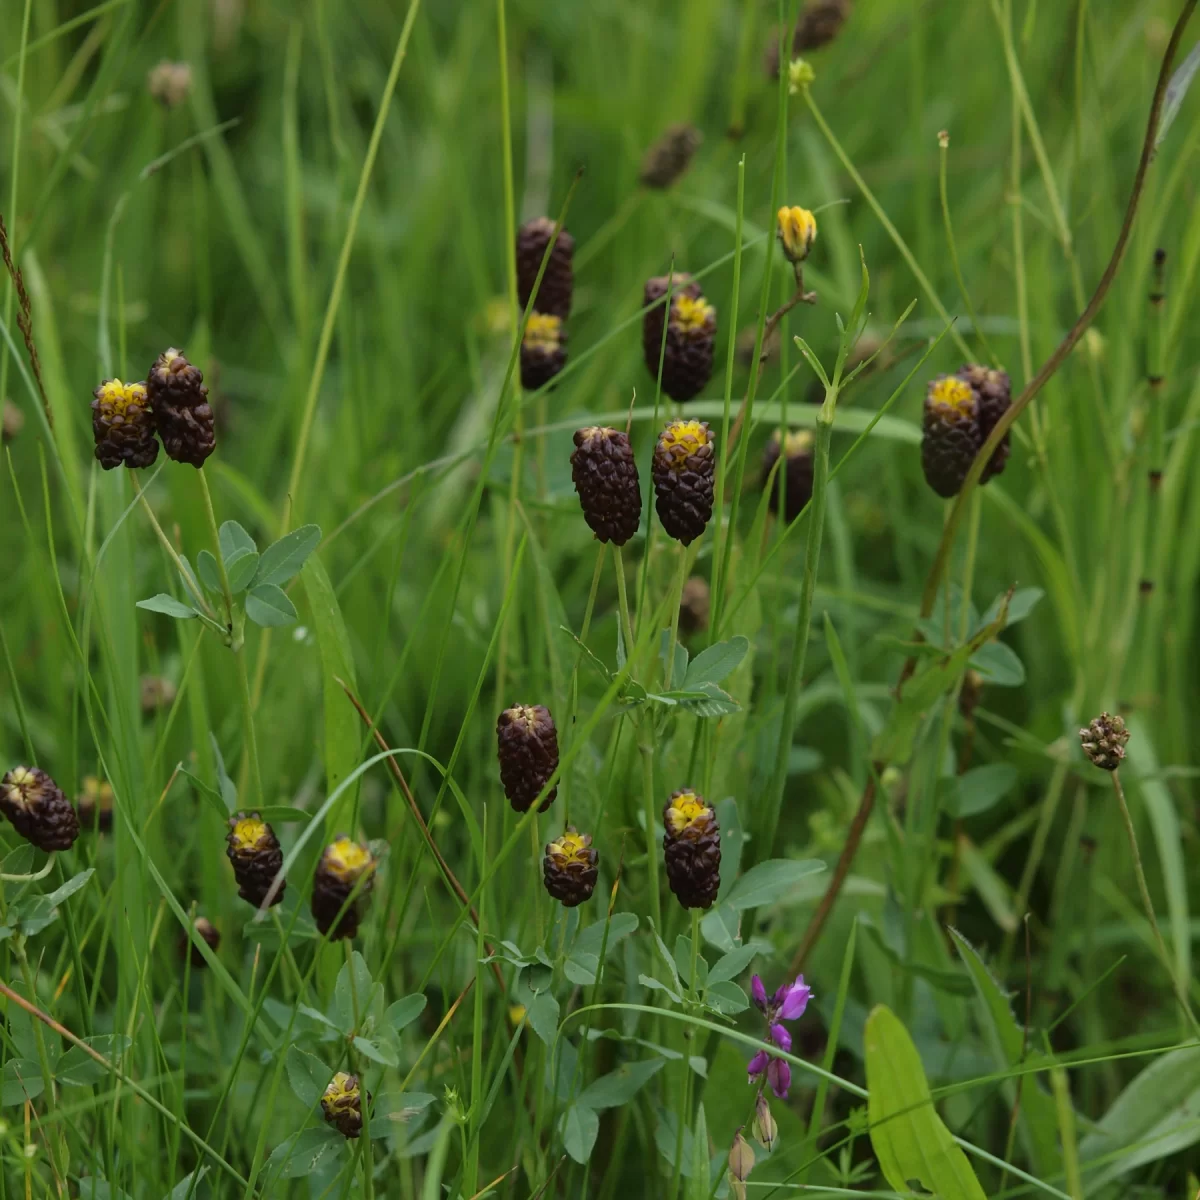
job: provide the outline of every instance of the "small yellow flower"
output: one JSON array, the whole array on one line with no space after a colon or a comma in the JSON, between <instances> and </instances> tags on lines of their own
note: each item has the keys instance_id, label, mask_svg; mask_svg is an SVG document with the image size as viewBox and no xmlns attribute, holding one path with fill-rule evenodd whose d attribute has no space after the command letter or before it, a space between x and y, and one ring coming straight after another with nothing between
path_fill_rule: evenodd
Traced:
<instances>
[{"instance_id":1,"label":"small yellow flower","mask_svg":"<svg viewBox=\"0 0 1200 1200\"><path fill-rule=\"evenodd\" d=\"M591 835L581 834L570 828L568 831L550 843L546 850L564 865L574 862L588 862L590 858Z\"/></svg>"},{"instance_id":2,"label":"small yellow flower","mask_svg":"<svg viewBox=\"0 0 1200 1200\"><path fill-rule=\"evenodd\" d=\"M777 234L785 256L790 263L801 263L808 257L817 235L817 224L812 211L796 206L789 207L785 206L778 210L777 219L778 223Z\"/></svg>"},{"instance_id":3,"label":"small yellow flower","mask_svg":"<svg viewBox=\"0 0 1200 1200\"><path fill-rule=\"evenodd\" d=\"M815 72L809 63L805 60L797 58L790 61L788 69L788 89L790 95L797 95L815 80Z\"/></svg>"},{"instance_id":4,"label":"small yellow flower","mask_svg":"<svg viewBox=\"0 0 1200 1200\"><path fill-rule=\"evenodd\" d=\"M928 407L939 409L947 416L954 418L973 417L976 402L973 390L965 381L956 376L943 376L934 380L929 387L927 401Z\"/></svg>"},{"instance_id":5,"label":"small yellow flower","mask_svg":"<svg viewBox=\"0 0 1200 1200\"><path fill-rule=\"evenodd\" d=\"M230 843L236 850L251 850L268 834L268 827L256 813L249 816L243 816L235 822L231 830Z\"/></svg>"},{"instance_id":6,"label":"small yellow flower","mask_svg":"<svg viewBox=\"0 0 1200 1200\"><path fill-rule=\"evenodd\" d=\"M783 448L784 457L790 459L806 454L810 451L813 445L813 435L811 431L806 429L790 430L784 439ZM779 442L778 429L772 436L772 440L777 446Z\"/></svg>"},{"instance_id":7,"label":"small yellow flower","mask_svg":"<svg viewBox=\"0 0 1200 1200\"><path fill-rule=\"evenodd\" d=\"M113 414L123 415L131 404L139 405L144 409L147 405L147 392L145 384L141 382L124 384L119 378L104 381L95 389L94 394L104 410Z\"/></svg>"},{"instance_id":8,"label":"small yellow flower","mask_svg":"<svg viewBox=\"0 0 1200 1200\"><path fill-rule=\"evenodd\" d=\"M688 460L711 443L711 435L708 424L695 419L676 419L666 425L659 437L656 449L656 460L660 458L668 470L676 473L684 469Z\"/></svg>"},{"instance_id":9,"label":"small yellow flower","mask_svg":"<svg viewBox=\"0 0 1200 1200\"><path fill-rule=\"evenodd\" d=\"M715 308L701 296L694 298L685 294L676 294L672 300L670 324L678 329L688 332L701 332L715 319Z\"/></svg>"},{"instance_id":10,"label":"small yellow flower","mask_svg":"<svg viewBox=\"0 0 1200 1200\"><path fill-rule=\"evenodd\" d=\"M324 854L323 868L330 873L344 880L355 880L374 863L369 849L348 837L342 836L328 846Z\"/></svg>"},{"instance_id":11,"label":"small yellow flower","mask_svg":"<svg viewBox=\"0 0 1200 1200\"><path fill-rule=\"evenodd\" d=\"M672 833L677 834L707 817L711 811L706 802L691 791L683 791L674 796L666 812L666 820Z\"/></svg>"},{"instance_id":12,"label":"small yellow flower","mask_svg":"<svg viewBox=\"0 0 1200 1200\"><path fill-rule=\"evenodd\" d=\"M529 349L555 350L560 344L562 339L562 319L557 316L532 312L527 321L522 345Z\"/></svg>"}]
</instances>

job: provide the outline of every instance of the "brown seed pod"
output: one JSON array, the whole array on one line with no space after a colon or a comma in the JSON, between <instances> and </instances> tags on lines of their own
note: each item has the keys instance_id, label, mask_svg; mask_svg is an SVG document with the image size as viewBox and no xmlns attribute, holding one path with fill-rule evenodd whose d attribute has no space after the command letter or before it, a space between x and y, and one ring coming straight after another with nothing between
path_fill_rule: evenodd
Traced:
<instances>
[{"instance_id":1,"label":"brown seed pod","mask_svg":"<svg viewBox=\"0 0 1200 1200\"><path fill-rule=\"evenodd\" d=\"M565 321L570 313L573 294L573 266L574 238L563 228L555 241L536 297L535 308L539 313L556 316ZM547 217L538 217L524 224L517 233L516 256L519 301L523 312L528 305L546 249L554 235L555 221Z\"/></svg>"},{"instance_id":2,"label":"brown seed pod","mask_svg":"<svg viewBox=\"0 0 1200 1200\"><path fill-rule=\"evenodd\" d=\"M283 864L283 853L278 840L270 824L262 820L258 813L239 813L229 819L229 830L226 837L228 858L231 862L240 897L256 907L261 906ZM282 879L271 901L271 907L283 900L287 882Z\"/></svg>"},{"instance_id":3,"label":"brown seed pod","mask_svg":"<svg viewBox=\"0 0 1200 1200\"><path fill-rule=\"evenodd\" d=\"M715 464L714 442L707 423L694 420L677 419L668 423L660 435L654 452L652 475L656 496L656 511L667 534L687 546L702 534L712 514Z\"/></svg>"},{"instance_id":4,"label":"brown seed pod","mask_svg":"<svg viewBox=\"0 0 1200 1200\"><path fill-rule=\"evenodd\" d=\"M525 813L535 801L557 767L559 760L557 734L551 712L543 705L517 705L503 711L497 721L497 746L501 779L506 796L515 812ZM557 795L557 785L544 798L539 811L547 810Z\"/></svg>"},{"instance_id":5,"label":"brown seed pod","mask_svg":"<svg viewBox=\"0 0 1200 1200\"><path fill-rule=\"evenodd\" d=\"M0 811L12 824L18 833L37 848L48 853L69 849L79 835L80 827L75 809L49 774L40 768L19 766L6 773L0 783Z\"/></svg>"},{"instance_id":6,"label":"brown seed pod","mask_svg":"<svg viewBox=\"0 0 1200 1200\"><path fill-rule=\"evenodd\" d=\"M710 908L719 891L721 851L719 826L713 807L691 789L674 792L664 810L664 860L670 888L684 908Z\"/></svg>"},{"instance_id":7,"label":"brown seed pod","mask_svg":"<svg viewBox=\"0 0 1200 1200\"><path fill-rule=\"evenodd\" d=\"M203 373L177 349L171 348L158 356L147 377L146 387L164 449L171 459L200 468L215 448L214 415L208 400L208 389L203 384Z\"/></svg>"},{"instance_id":8,"label":"brown seed pod","mask_svg":"<svg viewBox=\"0 0 1200 1200\"><path fill-rule=\"evenodd\" d=\"M784 517L789 524L797 518L812 497L814 470L812 433L806 430L789 431L784 442L784 465L780 468L784 473L785 502ZM763 463L763 486L769 485L768 506L772 513L778 513L779 487L778 479L771 480L771 472L780 456L779 430L775 430L764 452Z\"/></svg>"},{"instance_id":9,"label":"brown seed pod","mask_svg":"<svg viewBox=\"0 0 1200 1200\"><path fill-rule=\"evenodd\" d=\"M591 834L580 834L570 825L564 834L547 845L543 862L544 885L550 896L568 908L577 906L591 897L597 881L599 855L592 845Z\"/></svg>"},{"instance_id":10,"label":"brown seed pod","mask_svg":"<svg viewBox=\"0 0 1200 1200\"><path fill-rule=\"evenodd\" d=\"M670 125L647 150L643 158L639 175L640 182L645 186L656 189L667 189L689 169L695 154L703 140L703 136L697 128L687 122Z\"/></svg>"},{"instance_id":11,"label":"brown seed pod","mask_svg":"<svg viewBox=\"0 0 1200 1200\"><path fill-rule=\"evenodd\" d=\"M156 420L149 403L146 385L140 382L125 384L119 378L104 381L94 389L91 405L96 457L106 471L123 465L130 468L147 468L156 460L159 447L155 436Z\"/></svg>"},{"instance_id":12,"label":"brown seed pod","mask_svg":"<svg viewBox=\"0 0 1200 1200\"><path fill-rule=\"evenodd\" d=\"M531 312L528 318L520 352L520 367L521 387L528 391L535 391L548 383L561 372L567 361L567 334L560 317L536 312Z\"/></svg>"},{"instance_id":13,"label":"brown seed pod","mask_svg":"<svg viewBox=\"0 0 1200 1200\"><path fill-rule=\"evenodd\" d=\"M572 476L586 522L599 541L622 546L637 533L641 512L641 494L637 467L627 433L609 427L589 426L574 433L575 449L571 456Z\"/></svg>"},{"instance_id":14,"label":"brown seed pod","mask_svg":"<svg viewBox=\"0 0 1200 1200\"><path fill-rule=\"evenodd\" d=\"M377 863L369 848L343 835L326 847L315 873L311 904L311 911L320 933L334 939L355 937L358 931L361 909L373 884L373 876ZM339 920L338 916L357 886L357 893Z\"/></svg>"}]
</instances>

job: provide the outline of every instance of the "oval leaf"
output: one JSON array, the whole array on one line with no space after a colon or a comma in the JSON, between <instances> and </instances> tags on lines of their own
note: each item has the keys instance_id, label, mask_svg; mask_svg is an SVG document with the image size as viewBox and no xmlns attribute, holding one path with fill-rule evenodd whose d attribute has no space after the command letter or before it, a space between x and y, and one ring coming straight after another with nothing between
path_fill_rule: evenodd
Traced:
<instances>
[{"instance_id":1,"label":"oval leaf","mask_svg":"<svg viewBox=\"0 0 1200 1200\"><path fill-rule=\"evenodd\" d=\"M599 1118L595 1112L577 1103L570 1108L564 1116L562 1130L565 1149L572 1159L582 1164L587 1162L593 1150L599 1130Z\"/></svg>"},{"instance_id":2,"label":"oval leaf","mask_svg":"<svg viewBox=\"0 0 1200 1200\"><path fill-rule=\"evenodd\" d=\"M660 1058L624 1064L616 1070L594 1081L580 1095L578 1104L594 1109L603 1109L621 1106L630 1100L665 1064L665 1059Z\"/></svg>"},{"instance_id":3,"label":"oval leaf","mask_svg":"<svg viewBox=\"0 0 1200 1200\"><path fill-rule=\"evenodd\" d=\"M419 993L408 996L394 1002L386 1009L385 1020L396 1032L400 1032L423 1012L427 1003L427 998L424 994Z\"/></svg>"},{"instance_id":4,"label":"oval leaf","mask_svg":"<svg viewBox=\"0 0 1200 1200\"><path fill-rule=\"evenodd\" d=\"M237 594L244 590L254 578L260 561L259 556L253 551L238 551L227 561L226 566L231 592Z\"/></svg>"},{"instance_id":5,"label":"oval leaf","mask_svg":"<svg viewBox=\"0 0 1200 1200\"><path fill-rule=\"evenodd\" d=\"M317 525L310 524L290 532L267 548L261 555L256 583L281 585L297 575L308 558L320 541L321 531Z\"/></svg>"},{"instance_id":6,"label":"oval leaf","mask_svg":"<svg viewBox=\"0 0 1200 1200\"><path fill-rule=\"evenodd\" d=\"M166 594L160 593L148 599L137 602L136 606L143 609L164 614L179 619L193 619L197 614L194 609Z\"/></svg>"},{"instance_id":7,"label":"oval leaf","mask_svg":"<svg viewBox=\"0 0 1200 1200\"><path fill-rule=\"evenodd\" d=\"M334 1074L333 1070L318 1058L301 1050L293 1044L288 1047L286 1059L286 1067L290 1086L302 1105L310 1109L315 1107Z\"/></svg>"},{"instance_id":8,"label":"oval leaf","mask_svg":"<svg viewBox=\"0 0 1200 1200\"><path fill-rule=\"evenodd\" d=\"M819 860L804 860L772 859L754 866L736 881L723 903L738 911L755 908L772 903L784 897L801 879L825 869L825 864Z\"/></svg>"},{"instance_id":9,"label":"oval leaf","mask_svg":"<svg viewBox=\"0 0 1200 1200\"><path fill-rule=\"evenodd\" d=\"M1010 791L1017 782L1018 772L1011 764L997 763L974 768L952 781L947 791L945 808L950 815L963 818L984 812L992 807Z\"/></svg>"},{"instance_id":10,"label":"oval leaf","mask_svg":"<svg viewBox=\"0 0 1200 1200\"><path fill-rule=\"evenodd\" d=\"M719 683L734 671L748 652L750 642L743 636L739 635L727 641L711 646L699 654L689 665L682 686L686 691L697 688L704 683Z\"/></svg>"},{"instance_id":11,"label":"oval leaf","mask_svg":"<svg viewBox=\"0 0 1200 1200\"><path fill-rule=\"evenodd\" d=\"M298 615L294 604L279 587L273 584L256 584L246 596L246 616L260 626L270 627L285 626L295 621Z\"/></svg>"},{"instance_id":12,"label":"oval leaf","mask_svg":"<svg viewBox=\"0 0 1200 1200\"><path fill-rule=\"evenodd\" d=\"M223 560L228 563L237 551L257 551L257 546L250 534L236 521L230 520L222 524L218 533L218 543Z\"/></svg>"}]
</instances>

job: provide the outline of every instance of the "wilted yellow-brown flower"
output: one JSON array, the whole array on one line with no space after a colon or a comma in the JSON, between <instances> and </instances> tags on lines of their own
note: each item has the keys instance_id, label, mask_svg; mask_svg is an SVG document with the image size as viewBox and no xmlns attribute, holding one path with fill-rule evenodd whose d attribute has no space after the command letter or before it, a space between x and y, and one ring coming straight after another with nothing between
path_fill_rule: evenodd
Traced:
<instances>
[{"instance_id":1,"label":"wilted yellow-brown flower","mask_svg":"<svg viewBox=\"0 0 1200 1200\"><path fill-rule=\"evenodd\" d=\"M326 848L316 870L311 901L311 910L319 931L333 938L353 938L357 934L360 916L360 908L373 884L373 874L378 862L367 847L342 834ZM357 895L346 905L357 886Z\"/></svg>"}]
</instances>

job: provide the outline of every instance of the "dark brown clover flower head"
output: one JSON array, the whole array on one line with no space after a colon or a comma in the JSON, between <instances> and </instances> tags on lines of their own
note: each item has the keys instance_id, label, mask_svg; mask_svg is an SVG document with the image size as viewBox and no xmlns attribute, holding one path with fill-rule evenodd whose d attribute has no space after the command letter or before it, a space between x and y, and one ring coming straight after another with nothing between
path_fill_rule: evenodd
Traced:
<instances>
[{"instance_id":1,"label":"dark brown clover flower head","mask_svg":"<svg viewBox=\"0 0 1200 1200\"><path fill-rule=\"evenodd\" d=\"M643 352L648 371L657 379L662 356L662 391L678 403L697 397L712 377L716 329L716 310L704 297L698 284L687 275L675 275L673 286L671 276L655 277L647 281L644 290L644 305L651 305L671 291L670 312L666 322L666 342L663 346L664 311L662 304L647 311L643 319Z\"/></svg>"},{"instance_id":2,"label":"dark brown clover flower head","mask_svg":"<svg viewBox=\"0 0 1200 1200\"><path fill-rule=\"evenodd\" d=\"M311 911L320 933L334 939L355 937L358 931L361 907L373 884L373 874L378 862L367 847L342 834L326 847L315 873L311 904ZM357 886L357 893L339 920L339 915Z\"/></svg>"},{"instance_id":3,"label":"dark brown clover flower head","mask_svg":"<svg viewBox=\"0 0 1200 1200\"><path fill-rule=\"evenodd\" d=\"M638 472L629 437L625 432L607 426L589 426L574 433L575 449L571 455L572 477L586 522L599 541L622 546L636 534L641 517L641 496Z\"/></svg>"},{"instance_id":4,"label":"dark brown clover flower head","mask_svg":"<svg viewBox=\"0 0 1200 1200\"><path fill-rule=\"evenodd\" d=\"M570 314L573 291L573 266L574 238L563 228L555 241L536 297L535 308L539 313L556 316L564 321ZM547 217L539 217L526 222L518 231L516 245L516 260L519 300L522 310L528 305L546 249L554 237L555 221Z\"/></svg>"},{"instance_id":5,"label":"dark brown clover flower head","mask_svg":"<svg viewBox=\"0 0 1200 1200\"><path fill-rule=\"evenodd\" d=\"M80 826L75 809L49 774L40 768L19 766L7 772L0 782L0 811L12 823L18 834L39 849L49 853L68 849L79 836Z\"/></svg>"},{"instance_id":6,"label":"dark brown clover flower head","mask_svg":"<svg viewBox=\"0 0 1200 1200\"><path fill-rule=\"evenodd\" d=\"M194 921L193 928L214 954L218 951L221 935L209 920L203 917L197 917ZM189 937L185 930L181 935L179 943L180 956L190 956L191 967L202 969L206 967L207 963L202 953Z\"/></svg>"},{"instance_id":7,"label":"dark brown clover flower head","mask_svg":"<svg viewBox=\"0 0 1200 1200\"><path fill-rule=\"evenodd\" d=\"M563 370L567 359L567 333L560 317L532 311L527 321L520 352L520 370L521 386L528 391L536 390L548 383Z\"/></svg>"},{"instance_id":8,"label":"dark brown clover flower head","mask_svg":"<svg viewBox=\"0 0 1200 1200\"><path fill-rule=\"evenodd\" d=\"M514 811L524 813L531 807L557 767L559 760L557 733L550 710L542 705L516 705L503 711L497 719L497 746L501 779L505 793ZM557 795L556 785L547 795L538 811L546 811Z\"/></svg>"},{"instance_id":9,"label":"dark brown clover flower head","mask_svg":"<svg viewBox=\"0 0 1200 1200\"><path fill-rule=\"evenodd\" d=\"M676 182L689 168L693 159L703 140L703 135L690 123L678 123L670 125L647 150L641 164L639 178L643 185L656 189L666 189Z\"/></svg>"},{"instance_id":10,"label":"dark brown clover flower head","mask_svg":"<svg viewBox=\"0 0 1200 1200\"><path fill-rule=\"evenodd\" d=\"M262 820L258 813L239 813L229 819L229 831L227 835L227 855L232 865L240 897L256 907L261 906L283 864L283 854L278 840L270 824ZM272 907L282 900L286 887L286 881L282 879L271 901Z\"/></svg>"},{"instance_id":11,"label":"dark brown clover flower head","mask_svg":"<svg viewBox=\"0 0 1200 1200\"><path fill-rule=\"evenodd\" d=\"M674 792L664 810L664 856L666 872L671 890L685 908L709 908L715 901L720 884L719 868L721 859L720 830L713 807L691 789Z\"/></svg>"},{"instance_id":12,"label":"dark brown clover flower head","mask_svg":"<svg viewBox=\"0 0 1200 1200\"><path fill-rule=\"evenodd\" d=\"M570 825L564 834L547 845L543 862L544 885L549 895L567 908L577 906L590 898L597 882L599 854L592 846L591 834L580 834Z\"/></svg>"},{"instance_id":13,"label":"dark brown clover flower head","mask_svg":"<svg viewBox=\"0 0 1200 1200\"><path fill-rule=\"evenodd\" d=\"M119 379L110 379L102 382L93 392L92 411L95 456L106 471L123 465L130 468L144 468L153 464L157 457L159 446L155 436L156 420L149 403L146 384L139 382L126 384Z\"/></svg>"},{"instance_id":14,"label":"dark brown clover flower head","mask_svg":"<svg viewBox=\"0 0 1200 1200\"><path fill-rule=\"evenodd\" d=\"M710 586L707 580L699 576L692 576L687 579L682 590L679 617L679 629L684 636L708 627L710 617L711 597Z\"/></svg>"},{"instance_id":15,"label":"dark brown clover flower head","mask_svg":"<svg viewBox=\"0 0 1200 1200\"><path fill-rule=\"evenodd\" d=\"M1125 757L1125 748L1130 736L1122 717L1104 712L1079 731L1083 751L1093 765L1108 772L1116 771Z\"/></svg>"},{"instance_id":16,"label":"dark brown clover flower head","mask_svg":"<svg viewBox=\"0 0 1200 1200\"><path fill-rule=\"evenodd\" d=\"M784 473L784 518L789 524L797 518L812 497L814 470L812 433L806 430L789 431L783 443L784 465L780 468ZM780 437L777 429L765 449L763 459L763 486L769 486L768 505L772 513L778 513L779 489L779 478L771 479L771 472L780 457Z\"/></svg>"},{"instance_id":17,"label":"dark brown clover flower head","mask_svg":"<svg viewBox=\"0 0 1200 1200\"><path fill-rule=\"evenodd\" d=\"M357 1076L341 1071L335 1074L321 1097L321 1106L325 1121L334 1127L347 1139L356 1139L360 1137L362 1129L361 1086ZM369 1107L372 1098L368 1092L367 1101Z\"/></svg>"},{"instance_id":18,"label":"dark brown clover flower head","mask_svg":"<svg viewBox=\"0 0 1200 1200\"><path fill-rule=\"evenodd\" d=\"M214 418L202 372L177 349L171 348L158 356L147 377L146 386L164 449L171 459L200 468L215 448Z\"/></svg>"},{"instance_id":19,"label":"dark brown clover flower head","mask_svg":"<svg viewBox=\"0 0 1200 1200\"><path fill-rule=\"evenodd\" d=\"M76 800L76 810L81 827L89 831L93 829L105 834L111 830L113 822L113 792L110 784L90 775L82 780L81 792Z\"/></svg>"},{"instance_id":20,"label":"dark brown clover flower head","mask_svg":"<svg viewBox=\"0 0 1200 1200\"><path fill-rule=\"evenodd\" d=\"M656 510L666 532L686 546L702 534L712 514L714 489L715 453L714 441L707 423L695 420L676 419L668 423L657 440L652 466L652 475L656 496Z\"/></svg>"},{"instance_id":21,"label":"dark brown clover flower head","mask_svg":"<svg viewBox=\"0 0 1200 1200\"><path fill-rule=\"evenodd\" d=\"M1007 372L976 364L966 364L956 374L972 388L977 400L980 435L980 446L990 436L995 426L1011 405L1011 381ZM1010 436L1007 432L994 451L980 478L981 486L1004 471L1010 452Z\"/></svg>"},{"instance_id":22,"label":"dark brown clover flower head","mask_svg":"<svg viewBox=\"0 0 1200 1200\"><path fill-rule=\"evenodd\" d=\"M853 0L809 0L799 17L792 37L792 58L821 48L833 41L840 33L851 12ZM773 78L777 77L779 66L778 32L776 32L768 48L766 59L767 74Z\"/></svg>"},{"instance_id":23,"label":"dark brown clover flower head","mask_svg":"<svg viewBox=\"0 0 1200 1200\"><path fill-rule=\"evenodd\" d=\"M924 405L921 457L923 471L927 482L937 495L948 499L957 495L972 465L980 444L980 428L977 396L971 386L958 376L940 376L930 383Z\"/></svg>"}]
</instances>

